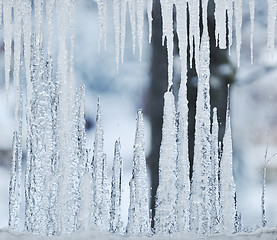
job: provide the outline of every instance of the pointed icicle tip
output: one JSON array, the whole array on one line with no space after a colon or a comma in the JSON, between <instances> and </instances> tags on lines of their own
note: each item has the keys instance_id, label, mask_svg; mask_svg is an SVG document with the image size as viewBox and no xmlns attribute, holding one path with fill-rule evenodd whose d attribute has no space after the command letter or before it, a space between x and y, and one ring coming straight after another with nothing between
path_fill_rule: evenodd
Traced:
<instances>
[{"instance_id":1,"label":"pointed icicle tip","mask_svg":"<svg viewBox=\"0 0 277 240\"><path fill-rule=\"evenodd\" d=\"M141 108L137 110L137 120L139 120L143 118L143 112Z\"/></svg>"},{"instance_id":2,"label":"pointed icicle tip","mask_svg":"<svg viewBox=\"0 0 277 240\"><path fill-rule=\"evenodd\" d=\"M213 109L213 116L217 115L217 108L215 106Z\"/></svg>"}]
</instances>

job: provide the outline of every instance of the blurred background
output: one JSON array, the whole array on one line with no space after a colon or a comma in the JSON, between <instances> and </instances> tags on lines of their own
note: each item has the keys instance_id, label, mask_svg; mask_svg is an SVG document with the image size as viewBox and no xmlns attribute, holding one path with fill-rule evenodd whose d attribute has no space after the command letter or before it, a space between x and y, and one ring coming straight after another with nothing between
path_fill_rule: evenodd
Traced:
<instances>
[{"instance_id":1,"label":"blurred background","mask_svg":"<svg viewBox=\"0 0 277 240\"><path fill-rule=\"evenodd\" d=\"M124 63L120 63L117 70L115 59L113 13L111 1L108 1L107 38L107 51L102 50L98 52L98 23L97 3L91 0L76 1L76 35L75 58L75 75L79 85L85 84L86 90L86 115L87 147L91 149L90 158L93 146L97 96L101 97L103 129L104 133L104 149L107 155L109 175L110 180L113 159L114 143L120 136L124 169L123 174L123 198L122 215L125 222L127 221L127 211L129 203L129 181L131 177L133 145L135 134L136 112L140 107L144 111L146 151L149 179L150 196L154 196L158 185L158 169L159 149L161 138L163 95L167 87L167 60L166 47L161 45L161 16L159 0L154 0L153 9L153 35L151 44L148 44L148 25L145 12L143 54L140 62L138 46L134 55L132 51L132 37L128 10L126 28L126 44L124 58ZM235 46L232 47L230 56L227 50L215 48L213 6L212 2L209 3L209 29L211 41L211 105L218 108L220 127L220 141L224 134L227 91L227 85L230 84L232 128L233 140L234 173L237 190L237 203L238 211L242 214L243 228L250 230L261 225L261 198L263 169L265 158L270 160L267 167L266 190L265 194L267 222L270 227L277 226L277 155L277 103L277 59L267 59L266 50L267 6L260 0L256 0L254 43L254 65L250 64L250 20L248 6L245 0L243 16L241 60L241 66L237 69ZM6 103L4 88L4 53L3 42L1 36L0 55L0 188L0 228L7 226L8 218L8 194L12 139L12 133L14 128L12 90L9 104ZM197 80L195 69L191 68L188 73L189 127L189 153L191 164L193 155L195 106L197 88ZM176 97L180 80L180 60L178 54L178 39L175 35L174 80L174 92ZM154 197L151 197L150 207L154 207Z\"/></svg>"}]
</instances>

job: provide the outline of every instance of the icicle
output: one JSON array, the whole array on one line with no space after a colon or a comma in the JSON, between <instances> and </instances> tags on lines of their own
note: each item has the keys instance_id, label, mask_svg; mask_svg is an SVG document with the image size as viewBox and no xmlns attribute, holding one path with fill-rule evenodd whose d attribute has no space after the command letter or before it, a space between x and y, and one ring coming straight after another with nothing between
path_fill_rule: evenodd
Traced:
<instances>
[{"instance_id":1,"label":"icicle","mask_svg":"<svg viewBox=\"0 0 277 240\"><path fill-rule=\"evenodd\" d=\"M87 166L86 165L88 160L87 157L86 141L85 122L85 87L83 84L80 88L78 99L79 106L78 107L78 112L77 129L78 149L78 153L77 155L82 169L80 170L81 174L81 175L85 172L92 172L85 168L89 167Z\"/></svg>"},{"instance_id":2,"label":"icicle","mask_svg":"<svg viewBox=\"0 0 277 240\"><path fill-rule=\"evenodd\" d=\"M147 3L147 10L148 22L149 38L149 44L151 43L152 33L152 23L153 19L152 16L153 0L148 0Z\"/></svg>"},{"instance_id":3,"label":"icicle","mask_svg":"<svg viewBox=\"0 0 277 240\"><path fill-rule=\"evenodd\" d=\"M13 135L13 148L12 165L10 178L9 197L9 220L8 224L10 229L17 230L19 229L19 216L21 200L21 191L20 187L21 175L21 162L19 144L18 133L15 131Z\"/></svg>"},{"instance_id":4,"label":"icicle","mask_svg":"<svg viewBox=\"0 0 277 240\"><path fill-rule=\"evenodd\" d=\"M4 40L5 60L5 81L6 93L7 103L9 100L9 85L10 81L11 63L11 58L12 50L11 52L12 38L12 15L13 1L9 0L3 0L3 30L4 28L3 34Z\"/></svg>"},{"instance_id":5,"label":"icicle","mask_svg":"<svg viewBox=\"0 0 277 240\"><path fill-rule=\"evenodd\" d=\"M113 0L113 15L115 31L115 57L117 68L118 70L119 64L120 46L120 0Z\"/></svg>"},{"instance_id":6,"label":"icicle","mask_svg":"<svg viewBox=\"0 0 277 240\"><path fill-rule=\"evenodd\" d=\"M136 5L137 23L137 32L138 38L139 54L139 58L141 62L142 56L143 38L143 32L144 14L144 0L136 0Z\"/></svg>"},{"instance_id":7,"label":"icicle","mask_svg":"<svg viewBox=\"0 0 277 240\"><path fill-rule=\"evenodd\" d=\"M68 9L69 13L69 22L70 26L69 31L70 38L69 51L69 67L68 65L69 72L70 88L71 104L73 105L75 100L74 97L77 94L75 93L76 87L76 83L74 73L74 64L73 60L74 56L75 38L75 8L76 0L70 0L69 3Z\"/></svg>"},{"instance_id":8,"label":"icicle","mask_svg":"<svg viewBox=\"0 0 277 240\"><path fill-rule=\"evenodd\" d=\"M126 10L127 0L121 0L121 19L120 24L121 22L120 35L120 43L121 59L122 64L124 60L125 41L126 35Z\"/></svg>"},{"instance_id":9,"label":"icicle","mask_svg":"<svg viewBox=\"0 0 277 240\"><path fill-rule=\"evenodd\" d=\"M176 4L177 26L177 32L179 40L179 44L181 64L181 80L178 98L178 105L177 112L178 110L177 127L177 145L178 149L177 166L177 199L176 203L178 231L189 231L190 215L189 209L190 209L189 197L190 193L189 167L188 148L188 112L187 89L186 85L187 83L187 18L187 2L182 0L178 0L174 3Z\"/></svg>"},{"instance_id":10,"label":"icicle","mask_svg":"<svg viewBox=\"0 0 277 240\"><path fill-rule=\"evenodd\" d=\"M199 9L199 4L200 4L199 0L188 0L189 14L189 23L190 21L189 30L190 35L189 36L190 56L190 67L192 67L193 54L193 50L194 50L195 68L196 66L197 75L199 72L198 73L199 61L199 56L200 36L200 31L199 22L200 18Z\"/></svg>"},{"instance_id":11,"label":"icicle","mask_svg":"<svg viewBox=\"0 0 277 240\"><path fill-rule=\"evenodd\" d=\"M98 39L98 51L100 51L101 45L101 41L103 41L105 51L106 49L106 20L107 4L106 0L94 0L97 2L98 8L98 32L99 30ZM116 0L113 2L118 1ZM119 18L118 19L119 21Z\"/></svg>"},{"instance_id":12,"label":"icicle","mask_svg":"<svg viewBox=\"0 0 277 240\"><path fill-rule=\"evenodd\" d=\"M96 126L94 147L92 164L93 168L93 174L92 172L93 180L93 217L92 215L93 221L100 230L108 230L108 223L106 223L108 220L108 210L106 204L108 204L107 194L106 177L107 177L106 170L106 156L103 150L103 132L101 124L100 96L99 98L98 96L97 109Z\"/></svg>"},{"instance_id":13,"label":"icicle","mask_svg":"<svg viewBox=\"0 0 277 240\"><path fill-rule=\"evenodd\" d=\"M236 38L236 46L237 62L238 68L240 65L240 60L241 42L241 36L242 18L242 0L236 0L235 2L234 0L235 14L235 20Z\"/></svg>"},{"instance_id":14,"label":"icicle","mask_svg":"<svg viewBox=\"0 0 277 240\"><path fill-rule=\"evenodd\" d=\"M19 0L14 2L14 8L14 73L13 82L14 80L15 98L15 108L14 112L16 125L16 130L19 131L19 125L20 125L18 117L19 113L20 99L20 78L19 80L20 73L21 53L21 37L22 39L21 33L22 35L21 26L21 21L22 17L21 12L21 1Z\"/></svg>"},{"instance_id":15,"label":"icicle","mask_svg":"<svg viewBox=\"0 0 277 240\"><path fill-rule=\"evenodd\" d=\"M228 26L228 41L229 55L230 53L233 40L233 4L234 0L226 0L227 10Z\"/></svg>"},{"instance_id":16,"label":"icicle","mask_svg":"<svg viewBox=\"0 0 277 240\"><path fill-rule=\"evenodd\" d=\"M128 0L129 11L130 13L130 18L132 34L133 50L133 54L135 54L136 44L136 16L134 0Z\"/></svg>"},{"instance_id":17,"label":"icicle","mask_svg":"<svg viewBox=\"0 0 277 240\"><path fill-rule=\"evenodd\" d=\"M137 220L135 210L135 205L136 200L134 180L133 177L129 183L130 189L130 202L128 212L128 221L126 229L127 234L129 234L131 235L136 233L138 229L137 228Z\"/></svg>"},{"instance_id":18,"label":"icicle","mask_svg":"<svg viewBox=\"0 0 277 240\"><path fill-rule=\"evenodd\" d=\"M85 173L81 178L80 189L81 207L80 206L79 217L78 219L80 223L80 229L84 230L88 230L90 228L91 224L91 216L92 208L91 210L92 194L92 181L91 174L87 173Z\"/></svg>"},{"instance_id":19,"label":"icicle","mask_svg":"<svg viewBox=\"0 0 277 240\"><path fill-rule=\"evenodd\" d=\"M215 0L215 14L214 12L215 18L215 24L216 26L215 31L216 45L219 45L220 50L221 49L225 49L226 47L226 0Z\"/></svg>"},{"instance_id":20,"label":"icicle","mask_svg":"<svg viewBox=\"0 0 277 240\"><path fill-rule=\"evenodd\" d=\"M203 32L201 41L199 63L199 75L197 93L197 97L195 122L195 134L194 157L194 161L191 193L192 211L192 215L196 217L196 211L200 212L201 219L192 218L192 231L196 231L199 233L208 233L208 228L207 224L210 220L210 214L208 211L208 204L209 200L208 193L209 186L208 185L208 177L210 174L209 170L210 158L210 105L209 84L210 72L209 68L210 62L210 56L209 41L207 21L207 0L202 2L203 28Z\"/></svg>"},{"instance_id":21,"label":"icicle","mask_svg":"<svg viewBox=\"0 0 277 240\"><path fill-rule=\"evenodd\" d=\"M228 93L228 101L226 115L226 123L225 134L223 140L223 149L220 166L220 197L221 213L220 232L229 233L233 233L235 230L235 217L236 213L235 204L235 186L233 176L232 159L233 161L232 154L232 142L231 131L230 110L230 106L229 104L230 98Z\"/></svg>"},{"instance_id":22,"label":"icicle","mask_svg":"<svg viewBox=\"0 0 277 240\"><path fill-rule=\"evenodd\" d=\"M22 10L23 32L24 52L24 59L26 83L26 98L27 118L27 122L31 111L31 105L32 91L31 78L30 74L31 72L31 68L30 64L31 58L30 54L31 52L31 4L29 0L23 0L22 6L23 4ZM28 126L30 126L29 123Z\"/></svg>"},{"instance_id":23,"label":"icicle","mask_svg":"<svg viewBox=\"0 0 277 240\"><path fill-rule=\"evenodd\" d=\"M250 42L251 58L251 64L253 64L253 44L254 30L254 26L255 22L254 24L255 14L255 1L253 0L249 0L250 17L251 21L251 25Z\"/></svg>"},{"instance_id":24,"label":"icicle","mask_svg":"<svg viewBox=\"0 0 277 240\"><path fill-rule=\"evenodd\" d=\"M275 44L275 31L276 17L277 5L275 0L268 0L268 18L267 35L267 51L269 56L272 57L273 57L274 50Z\"/></svg>"},{"instance_id":25,"label":"icicle","mask_svg":"<svg viewBox=\"0 0 277 240\"><path fill-rule=\"evenodd\" d=\"M215 233L219 232L218 226L219 218L219 211L220 207L219 202L219 183L218 179L219 169L219 158L218 153L219 149L218 144L218 132L219 130L217 116L217 110L215 107L213 111L212 135L211 136L211 170L212 176L211 174L209 184L211 188L210 191L211 196L210 197L211 227L211 233Z\"/></svg>"},{"instance_id":26,"label":"icicle","mask_svg":"<svg viewBox=\"0 0 277 240\"><path fill-rule=\"evenodd\" d=\"M156 233L170 233L175 232L177 227L176 220L176 199L177 195L176 182L176 174L175 176L176 166L177 151L176 136L175 113L174 97L172 92L166 92L164 96L164 113L163 117L162 140L160 149L159 170L159 185L157 191L156 209L155 220L155 229Z\"/></svg>"},{"instance_id":27,"label":"icicle","mask_svg":"<svg viewBox=\"0 0 277 240\"><path fill-rule=\"evenodd\" d=\"M120 152L120 147L121 149L120 143L120 139L118 139L115 143L114 158L112 172L111 196L110 218L110 232L113 233L120 233L122 229L121 210L121 199L122 169L122 158Z\"/></svg>"},{"instance_id":28,"label":"icicle","mask_svg":"<svg viewBox=\"0 0 277 240\"><path fill-rule=\"evenodd\" d=\"M3 4L3 0L0 0L0 28L2 24L2 12Z\"/></svg>"},{"instance_id":29,"label":"icicle","mask_svg":"<svg viewBox=\"0 0 277 240\"><path fill-rule=\"evenodd\" d=\"M144 129L143 114L141 110L138 110L137 115L137 122L135 139L134 148L133 163L132 178L131 182L133 183L132 191L131 195L135 195L133 196L134 202L130 202L129 211L130 214L134 214L135 219L134 223L130 222L128 225L127 231L129 234L142 235L146 235L150 234L150 222L148 204L148 187L146 167L146 161L144 147L145 147L144 134ZM129 216L130 221L132 218L132 216Z\"/></svg>"},{"instance_id":30,"label":"icicle","mask_svg":"<svg viewBox=\"0 0 277 240\"><path fill-rule=\"evenodd\" d=\"M174 52L173 29L173 1L171 0L161 0L162 19L163 27L163 44L165 40L166 37L167 45L168 65L168 91L170 90L173 84L173 56Z\"/></svg>"}]
</instances>

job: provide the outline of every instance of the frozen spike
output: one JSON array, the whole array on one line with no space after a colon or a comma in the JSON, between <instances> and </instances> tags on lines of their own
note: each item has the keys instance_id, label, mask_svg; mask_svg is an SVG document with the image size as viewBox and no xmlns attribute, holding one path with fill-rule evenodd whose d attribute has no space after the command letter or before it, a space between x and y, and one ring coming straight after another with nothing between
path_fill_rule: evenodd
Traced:
<instances>
[{"instance_id":1,"label":"frozen spike","mask_svg":"<svg viewBox=\"0 0 277 240\"><path fill-rule=\"evenodd\" d=\"M155 233L171 233L177 231L176 214L176 200L177 196L176 181L176 174L175 176L176 168L177 149L176 138L175 110L174 97L172 92L166 92L164 95L164 112L163 117L162 138L160 150L159 169L159 185L157 191L156 209L155 220Z\"/></svg>"},{"instance_id":2,"label":"frozen spike","mask_svg":"<svg viewBox=\"0 0 277 240\"><path fill-rule=\"evenodd\" d=\"M8 224L9 228L13 229L14 230L19 230L19 216L21 201L20 183L21 179L21 161L20 146L19 147L20 142L19 137L17 132L15 131L13 134L13 152L11 168L10 182L9 191L9 219Z\"/></svg>"},{"instance_id":3,"label":"frozen spike","mask_svg":"<svg viewBox=\"0 0 277 240\"><path fill-rule=\"evenodd\" d=\"M18 131L19 131L19 118L20 96L21 89L20 86L20 73L21 53L21 42L22 36L21 21L22 17L21 6L21 1L20 0L14 2L14 49L14 74L13 78L15 93L15 108L14 112L17 132Z\"/></svg>"},{"instance_id":4,"label":"frozen spike","mask_svg":"<svg viewBox=\"0 0 277 240\"><path fill-rule=\"evenodd\" d=\"M148 204L148 187L146 165L145 151L144 128L143 115L142 110L138 110L137 115L137 119L135 139L134 146L133 163L132 178L130 182L130 192L131 195L129 209L129 217L127 229L127 234L144 235L150 235L150 222Z\"/></svg>"},{"instance_id":5,"label":"frozen spike","mask_svg":"<svg viewBox=\"0 0 277 240\"><path fill-rule=\"evenodd\" d=\"M121 197L122 175L122 159L120 151L121 151L120 139L119 139L115 142L114 157L112 171L111 195L110 217L110 230L108 230L112 233L117 233L121 232L122 228L121 211Z\"/></svg>"},{"instance_id":6,"label":"frozen spike","mask_svg":"<svg viewBox=\"0 0 277 240\"><path fill-rule=\"evenodd\" d=\"M4 56L5 60L5 83L6 93L7 103L9 100L9 87L10 82L11 62L11 58L12 50L11 52L12 38L12 15L13 1L9 0L3 0L3 28L4 48L5 52Z\"/></svg>"},{"instance_id":7,"label":"frozen spike","mask_svg":"<svg viewBox=\"0 0 277 240\"><path fill-rule=\"evenodd\" d=\"M230 53L233 40L233 6L234 0L226 0L227 10L228 26L228 41L229 55Z\"/></svg>"},{"instance_id":8,"label":"frozen spike","mask_svg":"<svg viewBox=\"0 0 277 240\"><path fill-rule=\"evenodd\" d=\"M53 31L53 16L54 12L53 11L55 0L50 0L46 2L46 16L47 22L46 20L47 28L47 52L48 56L51 56L52 39Z\"/></svg>"},{"instance_id":9,"label":"frozen spike","mask_svg":"<svg viewBox=\"0 0 277 240\"><path fill-rule=\"evenodd\" d=\"M98 39L98 51L100 51L101 47L101 41L103 41L104 46L104 50L106 50L106 20L107 4L106 0L94 0L97 2L98 8L98 32L99 30Z\"/></svg>"},{"instance_id":10,"label":"frozen spike","mask_svg":"<svg viewBox=\"0 0 277 240\"><path fill-rule=\"evenodd\" d=\"M92 199L92 181L91 174L87 173L86 173L81 177L80 186L80 194L81 202L79 214L80 229L84 230L88 230L90 228L91 224L91 219L92 205L91 207Z\"/></svg>"},{"instance_id":11,"label":"frozen spike","mask_svg":"<svg viewBox=\"0 0 277 240\"><path fill-rule=\"evenodd\" d=\"M26 103L27 112L27 116L31 115L30 114L31 108L32 88L30 73L31 71L31 65L30 67L31 56L30 54L31 50L31 5L30 1L26 0L23 0L22 5L22 15L23 25L22 23L23 30L23 34L24 58L25 69L26 83L26 98L27 105Z\"/></svg>"},{"instance_id":12,"label":"frozen spike","mask_svg":"<svg viewBox=\"0 0 277 240\"><path fill-rule=\"evenodd\" d=\"M235 185L233 177L232 156L232 140L231 131L230 108L230 98L228 93L228 100L226 114L226 123L225 132L223 140L223 148L220 166L220 199L221 213L220 228L220 232L229 233L233 233L235 230L235 217L236 213L235 200Z\"/></svg>"},{"instance_id":13,"label":"frozen spike","mask_svg":"<svg viewBox=\"0 0 277 240\"><path fill-rule=\"evenodd\" d=\"M215 0L215 14L214 12L215 18L215 23L216 27L215 29L216 45L220 45L219 46L220 49L225 49L226 47L226 0Z\"/></svg>"},{"instance_id":14,"label":"frozen spike","mask_svg":"<svg viewBox=\"0 0 277 240\"><path fill-rule=\"evenodd\" d=\"M187 5L186 1L180 0L176 0L175 4L176 6L176 12L177 18L176 16L177 26L177 33L179 41L179 46L181 65L181 80L185 85L186 83L187 79L186 73L187 75L187 46L188 48L187 39Z\"/></svg>"},{"instance_id":15,"label":"frozen spike","mask_svg":"<svg viewBox=\"0 0 277 240\"><path fill-rule=\"evenodd\" d=\"M3 0L0 0L0 26L1 28L2 20L2 12L3 4Z\"/></svg>"},{"instance_id":16,"label":"frozen spike","mask_svg":"<svg viewBox=\"0 0 277 240\"><path fill-rule=\"evenodd\" d=\"M255 0L249 0L249 5L250 15L251 23L250 42L251 58L251 64L253 64L253 45L254 31L255 21L254 23L255 15Z\"/></svg>"},{"instance_id":17,"label":"frozen spike","mask_svg":"<svg viewBox=\"0 0 277 240\"><path fill-rule=\"evenodd\" d=\"M235 13L235 20L236 38L236 46L237 62L238 68L240 65L240 60L241 42L241 36L242 18L242 0L236 0L238 1L234 1Z\"/></svg>"},{"instance_id":18,"label":"frozen spike","mask_svg":"<svg viewBox=\"0 0 277 240\"><path fill-rule=\"evenodd\" d=\"M95 225L101 230L107 231L109 227L108 222L109 217L108 214L109 209L108 208L108 195L106 165L106 156L103 149L103 145L104 141L103 134L101 119L100 97L98 97L97 106L96 126L95 133L95 138L93 154L92 165L93 187L93 211L92 220Z\"/></svg>"},{"instance_id":19,"label":"frozen spike","mask_svg":"<svg viewBox=\"0 0 277 240\"><path fill-rule=\"evenodd\" d=\"M149 44L151 43L152 33L152 22L153 20L152 16L153 0L148 0L147 3L147 12L148 20L149 36Z\"/></svg>"},{"instance_id":20,"label":"frozen spike","mask_svg":"<svg viewBox=\"0 0 277 240\"><path fill-rule=\"evenodd\" d=\"M174 52L173 29L173 1L171 0L161 0L162 19L163 27L163 35L164 41L166 37L167 45L168 66L168 91L170 90L173 84L173 56Z\"/></svg>"},{"instance_id":21,"label":"frozen spike","mask_svg":"<svg viewBox=\"0 0 277 240\"><path fill-rule=\"evenodd\" d=\"M200 6L200 1L198 0L188 0L189 16L190 25L189 26L189 30L190 36L189 36L190 56L190 67L192 67L192 63L193 57L194 56L195 62L195 65L197 73L198 73L199 54L200 40L200 26L199 28L200 15L199 10ZM194 55L193 56L193 51L194 53Z\"/></svg>"},{"instance_id":22,"label":"frozen spike","mask_svg":"<svg viewBox=\"0 0 277 240\"><path fill-rule=\"evenodd\" d=\"M273 57L275 44L275 33L276 15L277 5L275 0L268 0L268 18L267 35L267 52L270 57Z\"/></svg>"},{"instance_id":23,"label":"frozen spike","mask_svg":"<svg viewBox=\"0 0 277 240\"><path fill-rule=\"evenodd\" d=\"M181 80L179 92L178 96L177 121L177 148L178 152L177 163L177 195L176 206L177 212L176 214L178 227L178 231L189 231L190 227L190 204L189 200L190 190L189 167L188 148L188 112L187 89L187 22L187 5L186 1L180 0L175 1L176 8L177 32L179 40L179 44L181 65Z\"/></svg>"},{"instance_id":24,"label":"frozen spike","mask_svg":"<svg viewBox=\"0 0 277 240\"><path fill-rule=\"evenodd\" d=\"M137 222L135 210L136 210L135 208L136 196L134 186L134 182L133 177L129 183L130 189L130 202L128 210L128 221L126 229L127 234L129 234L131 235L136 233L138 229L136 228L137 226Z\"/></svg>"},{"instance_id":25,"label":"frozen spike","mask_svg":"<svg viewBox=\"0 0 277 240\"><path fill-rule=\"evenodd\" d=\"M120 0L113 0L113 15L115 31L115 57L117 69L118 69L119 65L120 46Z\"/></svg>"},{"instance_id":26,"label":"frozen spike","mask_svg":"<svg viewBox=\"0 0 277 240\"><path fill-rule=\"evenodd\" d=\"M121 19L120 24L121 22L120 33L120 43L121 59L122 64L124 60L125 41L126 35L126 10L127 0L121 0Z\"/></svg>"},{"instance_id":27,"label":"frozen spike","mask_svg":"<svg viewBox=\"0 0 277 240\"><path fill-rule=\"evenodd\" d=\"M133 54L135 54L136 44L136 18L135 5L134 0L128 0L129 11L130 13L130 18L132 34L133 50Z\"/></svg>"},{"instance_id":28,"label":"frozen spike","mask_svg":"<svg viewBox=\"0 0 277 240\"><path fill-rule=\"evenodd\" d=\"M141 62L142 57L143 39L143 32L144 14L144 0L136 0L136 6L137 24L137 32L138 38L139 54L139 58Z\"/></svg>"},{"instance_id":29,"label":"frozen spike","mask_svg":"<svg viewBox=\"0 0 277 240\"><path fill-rule=\"evenodd\" d=\"M86 172L90 172L91 174L91 171L89 171L87 164L88 159L87 158L86 140L85 123L85 87L83 84L80 88L79 93L77 98L78 108L77 130L78 148L78 156L82 169L81 174Z\"/></svg>"},{"instance_id":30,"label":"frozen spike","mask_svg":"<svg viewBox=\"0 0 277 240\"><path fill-rule=\"evenodd\" d=\"M218 177L219 171L219 158L218 153L219 149L218 140L218 132L219 130L217 116L217 108L214 108L213 111L212 133L211 138L211 172L212 174L210 178L210 188L211 186L210 193L211 194L210 198L211 224L210 222L211 228L211 233L215 233L219 232L218 226L219 220L219 212L220 208L219 201L219 181Z\"/></svg>"},{"instance_id":31,"label":"frozen spike","mask_svg":"<svg viewBox=\"0 0 277 240\"><path fill-rule=\"evenodd\" d=\"M207 21L207 1L203 1L202 5L203 25L203 32L201 41L199 61L199 75L197 93L197 97L195 123L195 133L194 156L194 162L193 169L191 193L192 215L191 230L200 233L209 233L209 228L207 224L210 220L210 214L208 210L209 199L208 195L201 194L202 191L208 192L209 187L208 180L210 173L209 169L210 163L210 92L209 94L210 89L209 85L210 73L209 67L210 63L209 39ZM198 213L202 217L199 219L195 218Z\"/></svg>"}]
</instances>

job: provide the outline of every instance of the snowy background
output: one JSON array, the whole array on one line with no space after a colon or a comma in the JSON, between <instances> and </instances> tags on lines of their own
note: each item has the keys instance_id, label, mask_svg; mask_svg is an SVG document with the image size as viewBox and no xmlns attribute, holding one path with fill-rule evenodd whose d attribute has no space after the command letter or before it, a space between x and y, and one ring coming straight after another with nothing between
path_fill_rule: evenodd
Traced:
<instances>
[{"instance_id":1,"label":"snowy background","mask_svg":"<svg viewBox=\"0 0 277 240\"><path fill-rule=\"evenodd\" d=\"M129 21L127 21L126 47L124 64L119 64L119 70L116 69L114 46L114 39L112 19L108 21L107 51L98 53L97 7L95 2L90 0L81 0L77 2L76 27L75 70L77 80L80 84L84 83L86 87L86 98L87 120L90 125L87 134L87 144L91 149L93 145L96 103L98 95L101 95L104 137L104 148L107 155L109 172L111 168L115 140L120 136L124 168L123 172L123 200L122 215L126 223L129 195L128 183L131 176L133 145L135 133L135 118L137 109L143 107L144 94L149 84L149 62L151 49L144 39L143 59L139 62L137 53L134 57L131 49L132 45ZM257 225L261 225L261 205L262 171L267 142L268 140L268 157L273 156L277 151L277 110L276 106L277 100L277 60L267 61L266 56L266 19L258 17L255 27L254 46L254 65L250 65L250 50L249 46L250 26L247 21L243 24L242 48L241 52L242 56L241 66L237 71L237 79L231 90L231 100L234 154L234 172L237 189L238 209L242 214L244 227L248 229L255 229ZM8 218L8 202L9 164L11 157L12 133L14 128L12 100L7 107L5 99L3 65L3 44L0 44L0 55L0 172L0 228L7 226ZM277 225L277 156L269 161L266 194L266 209L269 228ZM150 148L150 125L145 117L146 143L146 155ZM235 51L232 55L235 64ZM249 18L245 12L245 19ZM113 16L111 12L107 16ZM112 7L107 10L112 11Z\"/></svg>"}]
</instances>

